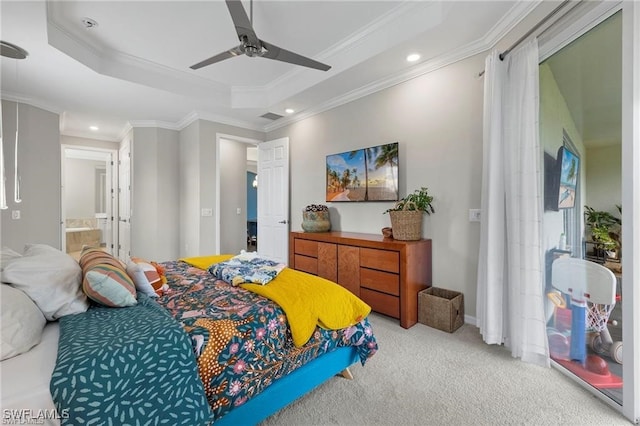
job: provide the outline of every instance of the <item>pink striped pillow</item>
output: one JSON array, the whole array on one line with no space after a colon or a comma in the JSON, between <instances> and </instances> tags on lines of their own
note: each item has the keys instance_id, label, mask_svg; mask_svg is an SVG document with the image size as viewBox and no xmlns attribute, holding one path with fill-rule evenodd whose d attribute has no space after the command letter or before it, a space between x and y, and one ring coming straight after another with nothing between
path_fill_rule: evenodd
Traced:
<instances>
[{"instance_id":1,"label":"pink striped pillow","mask_svg":"<svg viewBox=\"0 0 640 426\"><path fill-rule=\"evenodd\" d=\"M83 276L83 290L90 299L100 304L111 307L123 307L135 305L137 302L135 285L127 273L122 263L110 254L96 248L84 248L79 263L82 268Z\"/></svg>"}]
</instances>

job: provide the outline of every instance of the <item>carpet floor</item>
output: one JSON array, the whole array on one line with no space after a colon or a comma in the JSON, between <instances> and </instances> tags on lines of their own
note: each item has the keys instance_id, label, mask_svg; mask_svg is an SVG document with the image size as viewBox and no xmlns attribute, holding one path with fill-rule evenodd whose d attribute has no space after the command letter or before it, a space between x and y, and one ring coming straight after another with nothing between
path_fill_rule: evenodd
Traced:
<instances>
[{"instance_id":1,"label":"carpet floor","mask_svg":"<svg viewBox=\"0 0 640 426\"><path fill-rule=\"evenodd\" d=\"M397 320L373 313L370 317L373 330L379 344L379 352L363 367L359 365L351 367L354 380L335 377L313 391L264 421L262 426L279 425L626 425L632 424L616 410L555 369L535 366L514 359L505 347L484 344L476 327L466 324L451 334L418 324L407 330L401 328Z\"/></svg>"}]
</instances>

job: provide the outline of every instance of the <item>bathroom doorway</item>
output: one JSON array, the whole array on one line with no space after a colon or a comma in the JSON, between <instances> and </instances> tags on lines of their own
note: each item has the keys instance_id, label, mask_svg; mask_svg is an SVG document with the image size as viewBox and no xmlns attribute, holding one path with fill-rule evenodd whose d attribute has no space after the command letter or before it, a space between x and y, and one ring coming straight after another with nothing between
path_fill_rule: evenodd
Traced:
<instances>
[{"instance_id":1,"label":"bathroom doorway","mask_svg":"<svg viewBox=\"0 0 640 426\"><path fill-rule=\"evenodd\" d=\"M83 246L99 247L113 255L117 243L117 231L114 219L114 209L118 207L114 189L115 185L117 161L117 151L93 148L63 145L61 198L62 212L61 229L63 250L78 260Z\"/></svg>"}]
</instances>

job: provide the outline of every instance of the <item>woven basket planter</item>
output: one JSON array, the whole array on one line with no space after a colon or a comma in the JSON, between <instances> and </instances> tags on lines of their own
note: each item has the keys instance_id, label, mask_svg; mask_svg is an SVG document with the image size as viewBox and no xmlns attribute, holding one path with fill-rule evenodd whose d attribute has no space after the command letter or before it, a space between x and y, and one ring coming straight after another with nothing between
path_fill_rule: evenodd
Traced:
<instances>
[{"instance_id":1,"label":"woven basket planter","mask_svg":"<svg viewBox=\"0 0 640 426\"><path fill-rule=\"evenodd\" d=\"M391 221L393 238L397 240L402 240L409 241L420 240L422 235L422 226L423 212L415 210L405 210L401 211L389 211Z\"/></svg>"}]
</instances>

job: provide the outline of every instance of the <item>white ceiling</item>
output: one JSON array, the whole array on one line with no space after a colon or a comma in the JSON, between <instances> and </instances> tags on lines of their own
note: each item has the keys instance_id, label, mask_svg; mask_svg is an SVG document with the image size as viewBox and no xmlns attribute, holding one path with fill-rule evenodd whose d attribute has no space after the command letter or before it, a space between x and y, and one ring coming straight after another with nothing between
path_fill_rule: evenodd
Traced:
<instances>
[{"instance_id":1,"label":"white ceiling","mask_svg":"<svg viewBox=\"0 0 640 426\"><path fill-rule=\"evenodd\" d=\"M253 22L258 37L284 48L330 65L333 69L324 72L262 58L237 57L197 70L190 70L190 65L238 45L233 24L224 1L13 1L1 0L0 38L28 50L29 58L21 61L1 57L1 86L3 99L22 101L60 113L62 134L119 141L128 125L141 126L148 125L179 129L198 117L262 131L266 131L389 86L436 68L489 49L536 6L539 2L497 1L415 1L325 0L254 1ZM423 55L418 63L410 64L404 58L413 51ZM275 121L259 117L267 111L286 116ZM81 22L84 17L97 21L98 27L87 29ZM291 117L286 115L285 107L297 110ZM87 129L94 124L101 129L95 133ZM243 1L245 8L249 15L249 2Z\"/></svg>"},{"instance_id":2,"label":"white ceiling","mask_svg":"<svg viewBox=\"0 0 640 426\"><path fill-rule=\"evenodd\" d=\"M572 116L574 122L582 137L584 143L588 148L608 146L621 144L622 116L622 20L621 13L617 13L550 57L547 61Z\"/></svg>"}]
</instances>

